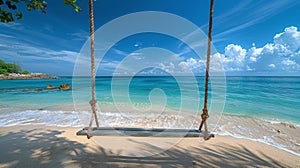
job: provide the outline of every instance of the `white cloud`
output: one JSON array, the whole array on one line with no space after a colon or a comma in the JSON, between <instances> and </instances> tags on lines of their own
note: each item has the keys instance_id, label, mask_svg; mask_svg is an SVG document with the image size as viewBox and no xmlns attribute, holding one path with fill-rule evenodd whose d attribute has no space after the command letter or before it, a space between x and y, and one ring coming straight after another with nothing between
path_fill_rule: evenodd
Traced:
<instances>
[{"instance_id":1,"label":"white cloud","mask_svg":"<svg viewBox=\"0 0 300 168\"><path fill-rule=\"evenodd\" d=\"M188 70L189 70L190 67L188 63L183 61L178 64L178 65L182 70L184 72Z\"/></svg>"},{"instance_id":2,"label":"white cloud","mask_svg":"<svg viewBox=\"0 0 300 168\"><path fill-rule=\"evenodd\" d=\"M249 58L248 58L250 62L256 62L257 61L257 57L262 53L263 48L257 48L256 49L255 44L253 44L253 47L249 49L247 55L248 53Z\"/></svg>"},{"instance_id":3,"label":"white cloud","mask_svg":"<svg viewBox=\"0 0 300 168\"><path fill-rule=\"evenodd\" d=\"M273 69L274 70L285 70L287 71L292 69L293 70L300 70L299 67L300 59L298 59L300 43L300 33L296 27L292 26L290 27L285 28L284 32L279 33L274 36L274 42L272 43L267 44L261 48L256 48L254 47L250 49L251 51L249 57L250 62L256 60L256 63L250 65L255 68L261 70L265 70L266 66ZM273 65L271 64L275 65L270 67L269 65Z\"/></svg>"},{"instance_id":4,"label":"white cloud","mask_svg":"<svg viewBox=\"0 0 300 168\"><path fill-rule=\"evenodd\" d=\"M274 44L279 44L287 48L288 50L293 51L297 50L300 46L300 33L297 28L297 27L292 26L290 27L285 28L284 32L277 34L274 37Z\"/></svg>"},{"instance_id":5,"label":"white cloud","mask_svg":"<svg viewBox=\"0 0 300 168\"><path fill-rule=\"evenodd\" d=\"M294 61L289 59L285 59L287 60L284 60L281 62L283 66L281 68L282 70L289 71L299 71L300 67L300 64L298 64Z\"/></svg>"},{"instance_id":6,"label":"white cloud","mask_svg":"<svg viewBox=\"0 0 300 168\"><path fill-rule=\"evenodd\" d=\"M248 71L254 71L256 69L252 68L250 68L247 64L246 69Z\"/></svg>"},{"instance_id":7,"label":"white cloud","mask_svg":"<svg viewBox=\"0 0 300 168\"><path fill-rule=\"evenodd\" d=\"M276 68L277 67L273 64L269 64L268 67L272 68Z\"/></svg>"},{"instance_id":8,"label":"white cloud","mask_svg":"<svg viewBox=\"0 0 300 168\"><path fill-rule=\"evenodd\" d=\"M285 60L284 59L281 63L284 65L288 66L292 65L296 65L296 62L289 59Z\"/></svg>"},{"instance_id":9,"label":"white cloud","mask_svg":"<svg viewBox=\"0 0 300 168\"><path fill-rule=\"evenodd\" d=\"M247 50L236 44L230 44L226 46L224 50L224 54L219 53L214 56L222 61L223 66L227 72L240 71L245 71L266 72L270 73L270 71L274 72L283 70L287 72L291 70L294 71L300 71L300 53L299 49L300 45L300 33L296 27L293 26L285 28L284 32L279 33L275 35L273 43L268 43L261 47L256 47L254 43L251 48Z\"/></svg>"},{"instance_id":10,"label":"white cloud","mask_svg":"<svg viewBox=\"0 0 300 168\"><path fill-rule=\"evenodd\" d=\"M119 61L114 70L113 74L120 75L132 75L138 73L138 74L159 75L164 75L167 73L174 75L189 75L191 72L187 65L186 67L187 67L185 71L182 70L183 67L182 67L184 63L181 64L183 61L182 57L168 50L161 48L154 47L150 47L148 48L144 48L137 50L133 53L129 53L126 57Z\"/></svg>"},{"instance_id":11,"label":"white cloud","mask_svg":"<svg viewBox=\"0 0 300 168\"><path fill-rule=\"evenodd\" d=\"M262 49L261 55L262 54L273 54L274 52L274 44L271 44L269 43L265 45Z\"/></svg>"},{"instance_id":12,"label":"white cloud","mask_svg":"<svg viewBox=\"0 0 300 168\"><path fill-rule=\"evenodd\" d=\"M224 53L216 53L212 55L211 65L211 70L217 72L221 72L223 69L227 72L243 72L264 73L268 74L273 72L276 76L276 72L280 71L287 72L292 71L290 72L300 71L300 33L296 27L292 26L286 28L283 32L276 34L272 43L268 43L261 47L256 47L254 43L253 43L251 48L248 50L237 44L231 44L227 45L224 49ZM178 66L184 71L191 69L195 70L196 69L200 69L205 70L205 60L189 58L184 61L180 62Z\"/></svg>"},{"instance_id":13,"label":"white cloud","mask_svg":"<svg viewBox=\"0 0 300 168\"><path fill-rule=\"evenodd\" d=\"M178 66L181 70L183 72L187 72L191 71L198 72L204 72L205 70L205 66L206 60L196 59L192 58L188 58L187 60L179 62Z\"/></svg>"},{"instance_id":14,"label":"white cloud","mask_svg":"<svg viewBox=\"0 0 300 168\"><path fill-rule=\"evenodd\" d=\"M65 50L57 50L59 51L44 48L40 48L31 46L27 46L23 45L16 47L19 49L17 53L25 59L33 59L37 61L40 60L59 61L63 61L73 63L75 62L77 57L79 53L77 52Z\"/></svg>"},{"instance_id":15,"label":"white cloud","mask_svg":"<svg viewBox=\"0 0 300 168\"><path fill-rule=\"evenodd\" d=\"M229 72L236 71L241 71L245 69L246 67L246 65L244 64L247 51L240 46L241 45L230 44L226 46L224 50L224 54L218 53L217 53L213 55L212 56L211 70L217 72L224 71L224 70Z\"/></svg>"},{"instance_id":16,"label":"white cloud","mask_svg":"<svg viewBox=\"0 0 300 168\"><path fill-rule=\"evenodd\" d=\"M160 63L159 62L159 67L166 72L171 73L173 73L176 69L175 70L175 66L171 61L170 63L165 65L166 64Z\"/></svg>"},{"instance_id":17,"label":"white cloud","mask_svg":"<svg viewBox=\"0 0 300 168\"><path fill-rule=\"evenodd\" d=\"M244 49L239 45L230 44L225 47L225 56L226 56L225 58L227 62L236 62L238 64L242 64L244 61L246 54L246 50Z\"/></svg>"},{"instance_id":18,"label":"white cloud","mask_svg":"<svg viewBox=\"0 0 300 168\"><path fill-rule=\"evenodd\" d=\"M79 53L74 51L66 50L54 50L29 44L22 42L15 42L15 39L10 37L5 37L7 38L1 38L0 41L0 45L1 55L8 61L15 61L22 60L22 62L31 61L29 62L43 61L47 60L48 61L61 61L73 63L75 62L77 57Z\"/></svg>"},{"instance_id":19,"label":"white cloud","mask_svg":"<svg viewBox=\"0 0 300 168\"><path fill-rule=\"evenodd\" d=\"M223 53L214 53L211 57L211 72L221 72L225 70L226 72L231 73L239 72L241 73L245 72L258 73L264 73L268 74L273 72L275 76L277 71L287 71L300 71L300 52L299 48L300 44L300 33L296 27L292 26L286 28L283 32L279 33L274 36L274 41L270 43L267 43L261 47L258 47L253 43L251 48L247 49L237 44L230 44L225 47ZM150 62L158 66L152 70L156 73L157 68L169 73L179 74L183 74L191 71L197 74L202 74L205 72L206 62L205 58L198 58L190 57L183 60L181 55L191 52L189 47L184 47L181 53L177 54L167 59L163 59L160 52L154 53L152 52L146 57L143 52L131 53L130 55L135 65L138 61L142 65ZM129 54L115 49L115 53L125 56L128 56ZM125 66L127 67L121 67L130 72L131 67ZM156 64L154 60L160 60L160 63Z\"/></svg>"}]
</instances>

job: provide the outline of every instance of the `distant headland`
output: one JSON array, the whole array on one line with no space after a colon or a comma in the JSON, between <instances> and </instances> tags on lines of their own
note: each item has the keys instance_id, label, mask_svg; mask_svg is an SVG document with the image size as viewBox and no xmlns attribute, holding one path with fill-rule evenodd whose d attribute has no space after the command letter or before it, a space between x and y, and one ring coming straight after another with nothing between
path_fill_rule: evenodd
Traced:
<instances>
[{"instance_id":1,"label":"distant headland","mask_svg":"<svg viewBox=\"0 0 300 168\"><path fill-rule=\"evenodd\" d=\"M23 71L20 65L13 63L14 64L4 62L3 60L0 60L0 80L10 80L27 79L55 79L59 77L55 76L52 76L48 74L36 73L31 73L28 71L27 70Z\"/></svg>"},{"instance_id":2,"label":"distant headland","mask_svg":"<svg viewBox=\"0 0 300 168\"><path fill-rule=\"evenodd\" d=\"M0 80L13 80L30 79L56 79L60 77L56 76L52 76L48 74L36 73L23 74L17 73L10 73L7 75L0 74Z\"/></svg>"}]
</instances>

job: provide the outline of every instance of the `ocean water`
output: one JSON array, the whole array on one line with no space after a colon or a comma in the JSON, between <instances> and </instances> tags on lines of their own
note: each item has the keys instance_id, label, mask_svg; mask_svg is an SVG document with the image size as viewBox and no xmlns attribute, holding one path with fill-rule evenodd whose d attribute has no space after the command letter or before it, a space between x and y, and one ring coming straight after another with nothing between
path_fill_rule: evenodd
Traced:
<instances>
[{"instance_id":1,"label":"ocean water","mask_svg":"<svg viewBox=\"0 0 300 168\"><path fill-rule=\"evenodd\" d=\"M209 98L218 101L224 101L225 105L223 111L226 114L233 114L233 115L254 117L276 122L286 122L300 125L300 77L226 77L225 83L223 84L226 88L225 92L226 97L213 97L209 94ZM136 77L132 79L125 77L116 78L113 84L111 77L100 77L96 79L96 91L98 104L118 104L131 103L137 106L150 106L151 102L155 105L166 105L167 107L177 109L182 108L188 110L196 110L201 111L203 105L204 77L197 77L196 83L189 77L178 77L183 81L179 81L174 77ZM4 80L0 81L0 113L10 112L14 112L22 110L40 110L49 109L58 110L65 109L73 111L77 104L88 105L90 98L90 78L78 78L74 79L65 77L58 79L32 80ZM73 81L73 91L46 90L45 86L49 84L57 87L63 83L67 83L71 85ZM210 89L210 91L217 95L218 91ZM35 89L42 89L42 92L35 91Z\"/></svg>"},{"instance_id":2,"label":"ocean water","mask_svg":"<svg viewBox=\"0 0 300 168\"><path fill-rule=\"evenodd\" d=\"M211 130L223 135L228 135L260 141L300 155L300 135L291 135L300 133L298 127L294 131L291 127L300 125L300 77L228 77L224 78L213 77L210 83L209 96L209 111L211 115L209 119ZM100 118L106 126L166 127L197 128L199 124L201 111L203 105L204 77L112 77L97 77L96 82L96 94ZM0 80L0 126L5 126L31 124L42 124L54 126L63 126L82 127L87 125L91 114L89 104L91 97L90 78L79 78L64 77L57 79L31 80ZM63 83L69 83L72 87L72 91L46 90L45 86L50 84L56 87ZM289 136L289 140L282 142L282 134L278 134L279 129L286 132L285 136Z\"/></svg>"}]
</instances>

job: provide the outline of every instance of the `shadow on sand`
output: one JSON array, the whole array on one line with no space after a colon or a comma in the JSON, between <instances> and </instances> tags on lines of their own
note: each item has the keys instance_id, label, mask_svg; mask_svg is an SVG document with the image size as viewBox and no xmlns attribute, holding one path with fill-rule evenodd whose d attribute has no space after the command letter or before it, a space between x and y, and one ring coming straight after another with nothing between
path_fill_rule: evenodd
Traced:
<instances>
[{"instance_id":1,"label":"shadow on sand","mask_svg":"<svg viewBox=\"0 0 300 168\"><path fill-rule=\"evenodd\" d=\"M217 146L214 150L207 147L193 147L188 150L178 147L169 149L163 153L149 157L139 157L119 156L110 152L102 147L90 148L85 144L70 140L64 137L60 137L63 131L48 130L41 128L40 129L24 130L16 132L11 132L0 135L0 144L1 148L0 157L0 167L84 167L243 167L247 166L262 167L287 167L287 165L283 165L277 161L261 153L261 156L258 156L243 146L239 148L232 146ZM152 148L156 148L148 143L144 143L143 145Z\"/></svg>"}]
</instances>

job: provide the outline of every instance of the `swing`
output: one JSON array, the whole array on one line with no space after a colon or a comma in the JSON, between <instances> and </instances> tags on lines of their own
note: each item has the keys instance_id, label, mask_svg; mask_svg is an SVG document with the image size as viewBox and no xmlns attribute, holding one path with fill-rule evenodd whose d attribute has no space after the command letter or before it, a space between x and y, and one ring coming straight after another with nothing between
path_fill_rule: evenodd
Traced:
<instances>
[{"instance_id":1,"label":"swing","mask_svg":"<svg viewBox=\"0 0 300 168\"><path fill-rule=\"evenodd\" d=\"M89 0L89 8L90 30L90 40L91 62L91 75L92 95L92 99L90 102L92 113L91 119L88 127L84 128L76 133L80 136L87 136L88 139L94 136L118 136L120 135L125 136L148 137L148 136L155 137L202 137L206 140L208 140L215 135L209 133L206 121L209 116L207 107L208 95L209 69L210 63L211 46L212 36L212 24L213 14L214 0L210 0L210 12L209 23L208 42L206 67L205 90L204 105L201 116L202 120L200 125L198 129L180 129L148 128L136 128L114 127L99 127L99 123L98 118L96 112L97 111L96 104L97 103L95 95L95 76L94 53L94 27L93 4L93 0ZM96 127L92 127L94 119L96 123ZM203 125L205 130L203 132L202 130Z\"/></svg>"}]
</instances>

